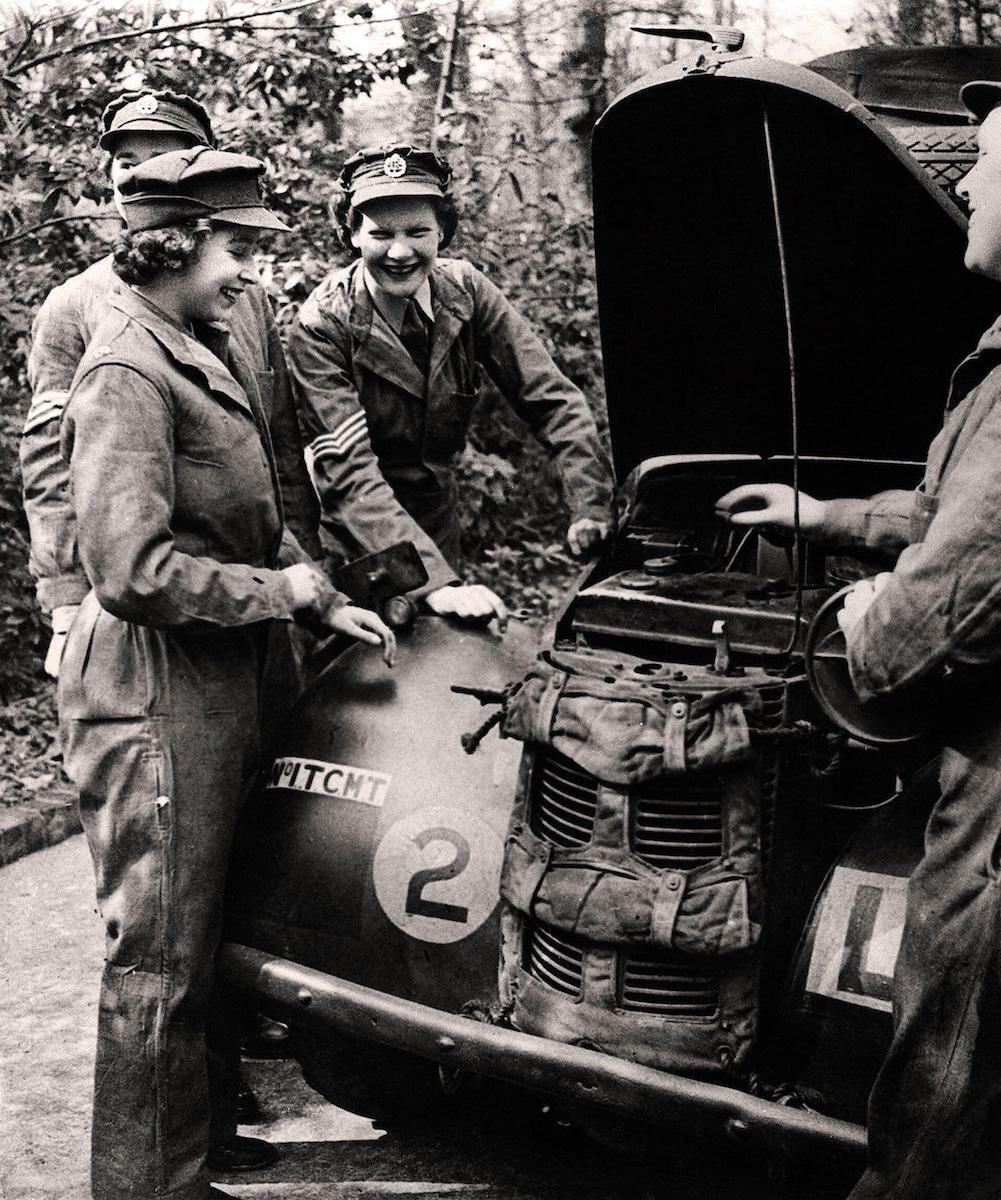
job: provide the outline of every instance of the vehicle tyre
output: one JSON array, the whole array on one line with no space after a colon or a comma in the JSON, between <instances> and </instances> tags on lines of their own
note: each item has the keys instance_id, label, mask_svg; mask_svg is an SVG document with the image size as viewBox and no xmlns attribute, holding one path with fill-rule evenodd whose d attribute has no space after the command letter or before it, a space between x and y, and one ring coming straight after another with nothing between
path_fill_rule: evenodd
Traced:
<instances>
[{"instance_id":1,"label":"vehicle tyre","mask_svg":"<svg viewBox=\"0 0 1001 1200\"><path fill-rule=\"evenodd\" d=\"M296 1025L292 1031L294 1052L300 1063L306 1082L333 1104L348 1111L367 1117L386 1128L438 1120L443 1114L464 1103L455 1088L447 1094L440 1081L436 1064L414 1055L344 1036L328 1030L308 1025Z\"/></svg>"}]
</instances>

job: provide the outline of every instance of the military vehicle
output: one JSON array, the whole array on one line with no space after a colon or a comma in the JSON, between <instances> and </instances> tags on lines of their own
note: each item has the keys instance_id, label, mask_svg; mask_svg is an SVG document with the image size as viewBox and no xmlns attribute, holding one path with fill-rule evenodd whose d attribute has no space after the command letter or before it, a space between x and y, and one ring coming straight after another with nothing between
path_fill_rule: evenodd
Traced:
<instances>
[{"instance_id":1,"label":"military vehicle","mask_svg":"<svg viewBox=\"0 0 1001 1200\"><path fill-rule=\"evenodd\" d=\"M714 518L715 499L739 483L783 480L822 498L914 486L939 421L951 371L997 314L994 287L964 271L965 218L946 190L972 160L971 130L954 95L963 79L997 75L997 63L973 52L863 50L800 67L743 55L738 34L716 30L692 54L631 85L598 120L593 139L595 249L605 383L621 514L617 535L566 598L549 641L513 624L503 636L423 615L401 633L400 663L390 675L375 655L353 648L333 658L309 686L243 827L224 969L229 980L294 1025L307 1078L340 1103L391 1107L460 1088L464 1076L507 1080L575 1107L798 1153L857 1156L865 1149L864 1102L889 1037L892 980L908 884L935 789L934 744L891 712L859 711L833 644L830 596L886 564L840 549L735 532Z\"/></svg>"}]
</instances>

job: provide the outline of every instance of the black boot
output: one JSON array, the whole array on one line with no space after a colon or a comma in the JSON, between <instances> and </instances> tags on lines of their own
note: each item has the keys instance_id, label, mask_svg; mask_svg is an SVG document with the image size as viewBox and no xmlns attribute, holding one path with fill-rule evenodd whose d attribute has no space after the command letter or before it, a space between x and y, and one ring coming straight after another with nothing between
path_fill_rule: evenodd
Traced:
<instances>
[{"instance_id":1,"label":"black boot","mask_svg":"<svg viewBox=\"0 0 1001 1200\"><path fill-rule=\"evenodd\" d=\"M227 1142L210 1147L206 1164L211 1171L223 1173L263 1170L277 1162L280 1156L278 1150L271 1144L261 1139L236 1135Z\"/></svg>"},{"instance_id":2,"label":"black boot","mask_svg":"<svg viewBox=\"0 0 1001 1200\"><path fill-rule=\"evenodd\" d=\"M255 1059L279 1059L291 1057L290 1038L288 1026L281 1022L273 1020L261 1013L255 1013L245 1021L241 1043L241 1052L247 1057Z\"/></svg>"}]
</instances>

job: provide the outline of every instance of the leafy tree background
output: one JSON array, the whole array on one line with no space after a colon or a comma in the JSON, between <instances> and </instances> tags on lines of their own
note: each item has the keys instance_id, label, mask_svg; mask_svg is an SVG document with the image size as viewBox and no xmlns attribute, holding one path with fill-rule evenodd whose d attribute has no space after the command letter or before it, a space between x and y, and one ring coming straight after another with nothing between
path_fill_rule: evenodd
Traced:
<instances>
[{"instance_id":1,"label":"leafy tree background","mask_svg":"<svg viewBox=\"0 0 1001 1200\"><path fill-rule=\"evenodd\" d=\"M408 7L377 17L367 4L349 8L325 2L256 7L245 4L144 4L119 10L98 5L8 8L0 41L0 249L5 265L0 277L0 702L15 700L39 685L39 657L48 635L34 604L17 462L17 440L29 400L24 369L31 319L50 287L106 253L119 227L109 212L105 156L96 149L100 112L108 99L127 87L170 87L196 95L207 105L221 146L265 158L272 202L287 214L296 232L274 243L264 265L270 293L282 324L331 266L348 258L337 242L327 213L332 182L356 138L438 137L440 148L453 155L465 217L454 249L487 270L547 338L563 368L583 386L601 413L589 226L579 203L569 213L555 195L526 197L518 178L537 154L516 122L486 147L478 136L483 126L453 98L468 67L467 41L456 54L455 6ZM557 577L569 568L560 544L566 518L548 465L507 408L488 395L480 407L469 452L462 465L466 498L463 522L468 573L496 585L516 607L543 607ZM353 122L344 110L383 84L384 98ZM390 23L402 36L370 37Z\"/></svg>"}]
</instances>

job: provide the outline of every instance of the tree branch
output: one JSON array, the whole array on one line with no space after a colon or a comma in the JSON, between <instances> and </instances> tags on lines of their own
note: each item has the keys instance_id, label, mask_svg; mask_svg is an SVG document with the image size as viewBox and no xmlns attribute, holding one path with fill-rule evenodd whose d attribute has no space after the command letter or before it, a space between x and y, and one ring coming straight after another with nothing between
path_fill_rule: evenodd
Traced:
<instances>
[{"instance_id":1,"label":"tree branch","mask_svg":"<svg viewBox=\"0 0 1001 1200\"><path fill-rule=\"evenodd\" d=\"M280 13L297 11L318 5L323 0L295 0L295 2L276 6L255 12L236 14L229 16L176 23L169 25L151 25L135 30L106 35L45 53L4 72L6 76L19 75L45 63L72 54L80 53L103 45L114 44L167 33L250 21L258 17L265 17Z\"/></svg>"},{"instance_id":2,"label":"tree branch","mask_svg":"<svg viewBox=\"0 0 1001 1200\"><path fill-rule=\"evenodd\" d=\"M77 221L104 220L113 219L122 220L116 211L110 210L86 214L72 214L51 218L35 225L23 228L10 235L0 238L0 246L6 245L30 236L45 228Z\"/></svg>"},{"instance_id":3,"label":"tree branch","mask_svg":"<svg viewBox=\"0 0 1001 1200\"><path fill-rule=\"evenodd\" d=\"M21 57L31 42L38 27L38 23L25 16L25 31L24 36L20 43L14 51L9 64L14 65Z\"/></svg>"}]
</instances>

